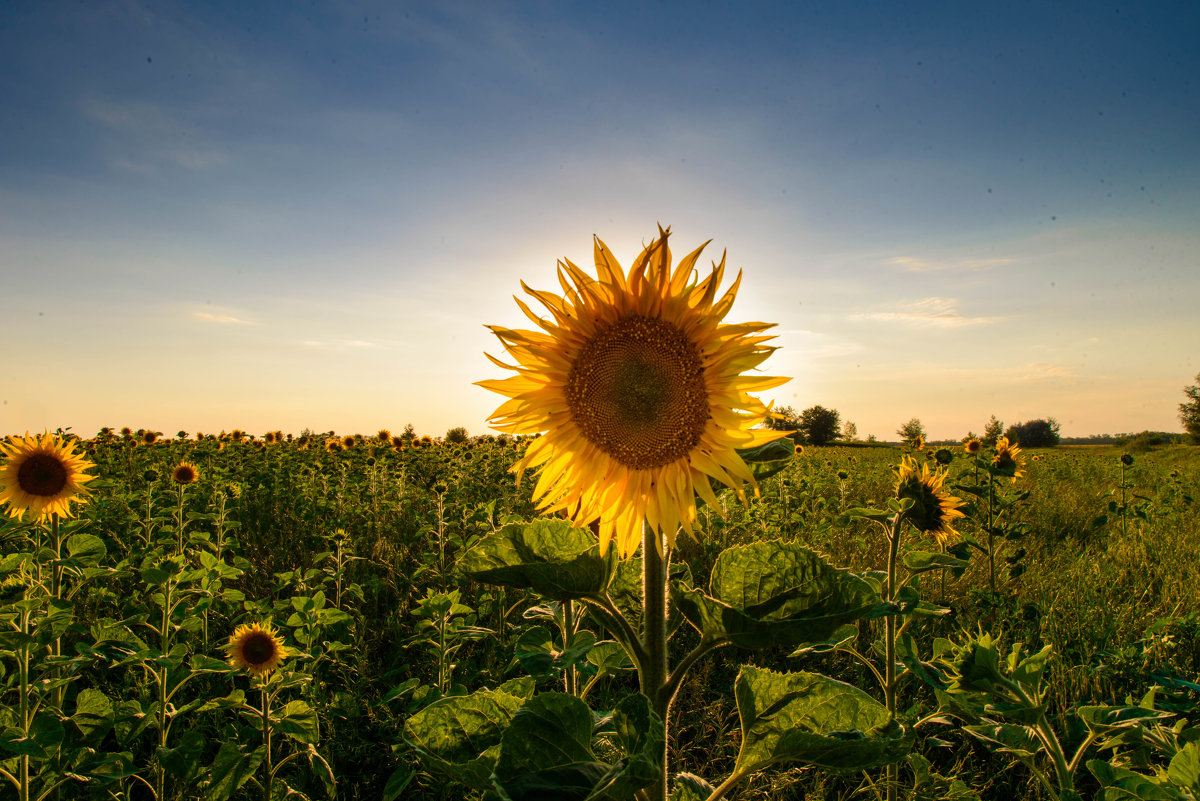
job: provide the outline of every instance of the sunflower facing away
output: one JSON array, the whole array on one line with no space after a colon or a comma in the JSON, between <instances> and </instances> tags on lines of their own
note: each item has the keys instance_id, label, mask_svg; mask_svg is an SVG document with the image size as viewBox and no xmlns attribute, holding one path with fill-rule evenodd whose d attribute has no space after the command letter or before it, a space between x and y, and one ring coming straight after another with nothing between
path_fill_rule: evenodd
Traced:
<instances>
[{"instance_id":1,"label":"sunflower facing away","mask_svg":"<svg viewBox=\"0 0 1200 801\"><path fill-rule=\"evenodd\" d=\"M623 558L637 551L645 521L672 544L678 527L695 536L696 493L718 509L710 477L743 495L743 484L755 479L735 449L755 447L785 436L790 432L754 428L768 419L769 409L750 393L782 385L788 378L744 374L761 364L775 348L762 345L773 337L760 335L771 323L722 324L736 297L741 275L718 297L725 259L703 278L693 268L705 245L701 245L672 268L667 229L659 228L659 236L639 254L627 274L601 240L594 239L595 279L567 259L557 265L562 295L521 286L547 309L551 317L540 317L518 298L516 303L541 331L489 326L516 365L487 357L516 376L477 383L509 398L490 417L494 429L513 434L545 434L531 441L513 470L541 469L533 495L546 513L563 512L578 526L597 521L602 551L614 540Z\"/></svg>"},{"instance_id":2,"label":"sunflower facing away","mask_svg":"<svg viewBox=\"0 0 1200 801\"><path fill-rule=\"evenodd\" d=\"M911 499L913 503L905 518L919 531L932 535L940 544L947 545L958 532L953 528L954 521L965 516L958 508L964 504L960 498L951 495L942 488L947 475L945 471L931 471L928 461L919 465L911 456L905 456L898 469L896 495L897 499Z\"/></svg>"},{"instance_id":3,"label":"sunflower facing away","mask_svg":"<svg viewBox=\"0 0 1200 801\"><path fill-rule=\"evenodd\" d=\"M94 477L85 473L93 464L75 451L75 444L48 433L31 437L28 433L23 437L11 437L0 443L0 453L7 459L0 469L0 502L8 503L8 514L12 517L21 517L28 511L32 518L40 520L55 514L65 518L73 517L70 501L85 502L88 489L83 485Z\"/></svg>"},{"instance_id":4,"label":"sunflower facing away","mask_svg":"<svg viewBox=\"0 0 1200 801\"><path fill-rule=\"evenodd\" d=\"M232 667L245 670L253 676L265 675L274 671L287 656L286 649L278 638L275 630L269 623L265 626L258 623L237 626L225 648L228 653L228 662Z\"/></svg>"}]
</instances>

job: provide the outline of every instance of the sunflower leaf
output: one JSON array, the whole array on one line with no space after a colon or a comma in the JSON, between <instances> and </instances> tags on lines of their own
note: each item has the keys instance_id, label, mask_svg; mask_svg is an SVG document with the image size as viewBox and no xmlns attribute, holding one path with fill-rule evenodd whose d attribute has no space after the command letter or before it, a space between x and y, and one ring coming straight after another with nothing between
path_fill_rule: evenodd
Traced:
<instances>
[{"instance_id":1,"label":"sunflower leaf","mask_svg":"<svg viewBox=\"0 0 1200 801\"><path fill-rule=\"evenodd\" d=\"M879 593L870 583L851 573L831 566L815 553L799 545L776 542L766 542L731 547L719 555L710 580L711 595L698 590L672 588L673 605L703 634L748 649L822 642L830 638L839 627L877 612L881 604Z\"/></svg>"},{"instance_id":2,"label":"sunflower leaf","mask_svg":"<svg viewBox=\"0 0 1200 801\"><path fill-rule=\"evenodd\" d=\"M615 548L609 548L607 555L600 555L598 539L588 530L571 526L567 521L544 518L527 523L507 525L498 532L485 536L463 555L458 564L460 572L470 579L486 583L534 590L544 596L559 600L599 594L605 590L616 568L617 556Z\"/></svg>"},{"instance_id":3,"label":"sunflower leaf","mask_svg":"<svg viewBox=\"0 0 1200 801\"><path fill-rule=\"evenodd\" d=\"M818 674L804 672L780 673L744 665L735 682L735 693L741 721L742 743L734 769L740 773L754 772L772 764L794 762L836 770L856 771L897 761L903 758L911 746L912 736L891 718L885 707L858 688Z\"/></svg>"},{"instance_id":4,"label":"sunflower leaf","mask_svg":"<svg viewBox=\"0 0 1200 801\"><path fill-rule=\"evenodd\" d=\"M474 789L481 790L491 789L490 775L498 757L502 735L525 700L503 691L482 690L470 695L445 697L409 717L405 724L403 737L421 756L427 767L435 769Z\"/></svg>"}]
</instances>

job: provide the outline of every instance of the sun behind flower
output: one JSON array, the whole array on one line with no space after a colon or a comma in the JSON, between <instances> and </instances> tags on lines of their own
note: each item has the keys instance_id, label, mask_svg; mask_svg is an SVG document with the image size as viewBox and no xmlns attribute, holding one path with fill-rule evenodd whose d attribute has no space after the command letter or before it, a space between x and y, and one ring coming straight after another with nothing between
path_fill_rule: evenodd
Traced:
<instances>
[{"instance_id":1,"label":"sun behind flower","mask_svg":"<svg viewBox=\"0 0 1200 801\"><path fill-rule=\"evenodd\" d=\"M244 624L237 627L224 648L228 653L228 661L231 666L238 669L244 669L253 676L264 676L275 670L287 656L287 651L277 636L274 628L269 623L265 626L258 623Z\"/></svg>"},{"instance_id":2,"label":"sun behind flower","mask_svg":"<svg viewBox=\"0 0 1200 801\"><path fill-rule=\"evenodd\" d=\"M0 503L7 502L9 516L20 518L28 511L33 519L40 520L55 514L65 518L73 517L70 501L86 502L87 489L83 486L94 477L83 472L95 465L75 451L75 444L48 433L32 437L27 432L24 437L10 437L0 443L0 454L7 458L0 470Z\"/></svg>"},{"instance_id":3,"label":"sun behind flower","mask_svg":"<svg viewBox=\"0 0 1200 801\"><path fill-rule=\"evenodd\" d=\"M942 545L948 545L958 533L953 527L954 520L966 516L958 509L965 503L959 498L951 495L942 488L947 475L945 471L931 471L928 461L919 465L916 460L906 454L898 469L896 495L898 499L911 499L913 503L906 515L906 519L921 532L930 534Z\"/></svg>"},{"instance_id":4,"label":"sun behind flower","mask_svg":"<svg viewBox=\"0 0 1200 801\"><path fill-rule=\"evenodd\" d=\"M767 323L721 324L735 300L741 274L719 299L717 293L725 271L724 257L703 280L693 268L705 245L701 245L672 268L667 229L659 228L659 236L640 253L627 274L605 244L594 239L595 279L566 259L557 266L562 295L521 286L549 310L550 318L538 316L518 298L519 307L542 331L489 326L517 365L488 358L518 375L477 384L510 398L491 415L492 427L510 434L545 434L531 441L513 470L541 469L533 494L544 512L563 512L578 526L597 521L602 551L615 539L621 557L633 555L641 540L644 521L665 535L670 546L679 527L695 536L696 494L719 509L709 478L731 487L743 498L743 484L756 482L737 451L785 437L789 432L755 428L768 419L770 410L750 393L781 385L790 379L744 374L760 365L775 348L764 346Z\"/></svg>"}]
</instances>

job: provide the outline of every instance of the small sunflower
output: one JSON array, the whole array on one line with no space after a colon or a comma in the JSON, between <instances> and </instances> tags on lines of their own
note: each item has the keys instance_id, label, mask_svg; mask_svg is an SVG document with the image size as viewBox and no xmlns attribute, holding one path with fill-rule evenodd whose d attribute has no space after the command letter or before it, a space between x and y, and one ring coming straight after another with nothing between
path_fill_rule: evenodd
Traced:
<instances>
[{"instance_id":1,"label":"small sunflower","mask_svg":"<svg viewBox=\"0 0 1200 801\"><path fill-rule=\"evenodd\" d=\"M388 429L384 428L378 431L375 438L380 442L386 444L390 443L392 437L391 433Z\"/></svg>"},{"instance_id":2,"label":"small sunflower","mask_svg":"<svg viewBox=\"0 0 1200 801\"><path fill-rule=\"evenodd\" d=\"M975 455L979 453L982 447L981 441L977 438L972 437L965 442L964 448L967 453L971 455Z\"/></svg>"},{"instance_id":3,"label":"small sunflower","mask_svg":"<svg viewBox=\"0 0 1200 801\"><path fill-rule=\"evenodd\" d=\"M356 437L353 435L346 435L341 439L342 446L346 449L351 449L355 447L356 443Z\"/></svg>"},{"instance_id":4,"label":"small sunflower","mask_svg":"<svg viewBox=\"0 0 1200 801\"><path fill-rule=\"evenodd\" d=\"M224 648L228 653L228 662L231 667L245 670L253 676L264 676L274 671L287 656L287 650L277 636L275 629L269 624L264 626L258 623L244 624L237 627Z\"/></svg>"},{"instance_id":5,"label":"small sunflower","mask_svg":"<svg viewBox=\"0 0 1200 801\"><path fill-rule=\"evenodd\" d=\"M906 515L906 519L921 532L930 534L942 545L948 544L958 533L953 527L954 520L965 517L959 508L964 502L959 498L951 495L942 488L947 476L945 471L931 471L928 461L919 465L911 456L905 456L898 470L896 493L897 499L911 499L913 503Z\"/></svg>"},{"instance_id":6,"label":"small sunflower","mask_svg":"<svg viewBox=\"0 0 1200 801\"><path fill-rule=\"evenodd\" d=\"M992 462L992 470L996 474L1012 478L1014 482L1025 474L1022 469L1022 461L1019 457L1022 452L1016 443L1010 443L1007 437L1000 437L997 441L994 456Z\"/></svg>"},{"instance_id":7,"label":"small sunflower","mask_svg":"<svg viewBox=\"0 0 1200 801\"><path fill-rule=\"evenodd\" d=\"M84 484L94 478L84 472L95 465L75 452L75 444L48 433L31 437L28 433L23 437L10 437L0 444L0 454L7 458L0 470L0 502L7 502L9 516L20 518L28 511L32 518L40 520L54 514L67 518L73 517L70 501L84 502L87 490Z\"/></svg>"},{"instance_id":8,"label":"small sunflower","mask_svg":"<svg viewBox=\"0 0 1200 801\"><path fill-rule=\"evenodd\" d=\"M743 484L755 485L755 478L736 450L758 446L786 436L790 432L759 428L772 414L766 405L748 393L777 387L789 379L748 374L773 352L765 323L722 324L736 297L741 275L721 296L717 293L726 269L724 259L705 277L693 269L705 245L701 245L672 268L667 229L659 228L659 235L639 255L627 273L600 239L594 239L595 279L567 259L558 263L560 294L522 287L548 309L549 317L538 316L521 299L516 302L541 331L489 326L516 365L491 361L517 374L504 379L477 383L508 398L491 416L493 429L515 434L545 433L531 442L513 470L541 469L533 495L546 513L562 512L580 527L597 521L602 551L615 539L620 556L632 556L640 544L644 523L664 534L670 546L679 527L695 537L696 495L718 508L710 479L733 488L743 498Z\"/></svg>"},{"instance_id":9,"label":"small sunflower","mask_svg":"<svg viewBox=\"0 0 1200 801\"><path fill-rule=\"evenodd\" d=\"M197 480L198 476L196 469L193 465L187 462L182 462L172 471L172 479L179 484L189 484L193 483Z\"/></svg>"},{"instance_id":10,"label":"small sunflower","mask_svg":"<svg viewBox=\"0 0 1200 801\"><path fill-rule=\"evenodd\" d=\"M918 435L913 442L912 446L915 450L919 451L924 449L925 445L925 439L923 435Z\"/></svg>"},{"instance_id":11,"label":"small sunflower","mask_svg":"<svg viewBox=\"0 0 1200 801\"><path fill-rule=\"evenodd\" d=\"M140 441L145 445L152 445L158 440L158 433L150 430L143 430L140 435Z\"/></svg>"},{"instance_id":12,"label":"small sunflower","mask_svg":"<svg viewBox=\"0 0 1200 801\"><path fill-rule=\"evenodd\" d=\"M277 438L276 432L272 431L268 431L264 436L264 440L265 444L270 445L274 445L279 441Z\"/></svg>"}]
</instances>

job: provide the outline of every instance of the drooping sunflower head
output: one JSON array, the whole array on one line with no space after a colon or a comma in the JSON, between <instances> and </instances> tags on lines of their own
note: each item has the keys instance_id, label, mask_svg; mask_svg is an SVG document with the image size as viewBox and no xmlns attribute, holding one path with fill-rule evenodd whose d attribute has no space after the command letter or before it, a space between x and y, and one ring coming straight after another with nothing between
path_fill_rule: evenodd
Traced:
<instances>
[{"instance_id":1,"label":"drooping sunflower head","mask_svg":"<svg viewBox=\"0 0 1200 801\"><path fill-rule=\"evenodd\" d=\"M235 630L225 648L228 655L228 664L237 669L244 669L253 676L264 676L275 670L287 656L287 650L279 639L273 626L255 623L239 625Z\"/></svg>"},{"instance_id":2,"label":"drooping sunflower head","mask_svg":"<svg viewBox=\"0 0 1200 801\"><path fill-rule=\"evenodd\" d=\"M627 273L602 241L594 239L595 278L565 259L557 265L562 294L522 287L545 307L550 316L539 316L518 298L519 306L541 331L489 326L516 365L490 357L492 362L517 374L504 379L477 383L508 398L490 417L494 429L513 434L545 434L531 441L513 470L541 469L533 494L544 511L565 513L577 526L597 522L602 549L615 539L622 557L637 551L644 520L672 544L679 527L695 535L696 494L718 509L710 478L740 493L755 478L736 451L785 437L790 432L756 428L771 416L768 407L748 393L776 387L789 379L747 374L771 355L765 323L723 324L736 296L740 275L722 295L717 294L725 271L725 258L703 277L693 269L705 245L701 245L672 268L667 229L659 228L659 236L644 248Z\"/></svg>"},{"instance_id":3,"label":"drooping sunflower head","mask_svg":"<svg viewBox=\"0 0 1200 801\"><path fill-rule=\"evenodd\" d=\"M172 471L172 479L177 483L183 485L194 483L198 477L196 469L193 465L187 462L182 462Z\"/></svg>"},{"instance_id":4,"label":"drooping sunflower head","mask_svg":"<svg viewBox=\"0 0 1200 801\"><path fill-rule=\"evenodd\" d=\"M991 467L994 474L1013 478L1014 482L1024 475L1023 462L1020 456L1022 451L1015 443L1011 443L1007 437L1000 437L997 441Z\"/></svg>"},{"instance_id":5,"label":"drooping sunflower head","mask_svg":"<svg viewBox=\"0 0 1200 801\"><path fill-rule=\"evenodd\" d=\"M954 521L965 516L959 509L964 503L961 499L951 495L942 488L948 473L941 470L930 471L929 461L920 464L910 456L905 456L897 472L896 496L899 500L910 499L914 502L904 517L918 530L931 535L941 544L948 544L958 532L953 528Z\"/></svg>"},{"instance_id":6,"label":"drooping sunflower head","mask_svg":"<svg viewBox=\"0 0 1200 801\"><path fill-rule=\"evenodd\" d=\"M94 477L84 472L95 465L76 452L76 443L49 433L33 436L26 433L24 437L9 437L0 444L0 455L5 456L5 464L0 469L0 501L8 504L7 513L12 517L22 517L28 512L32 519L39 520L55 514L65 518L72 517L71 501L84 502L88 491L84 485Z\"/></svg>"},{"instance_id":7,"label":"drooping sunflower head","mask_svg":"<svg viewBox=\"0 0 1200 801\"><path fill-rule=\"evenodd\" d=\"M965 442L964 447L965 451L972 456L978 454L982 447L982 443L978 438L972 437Z\"/></svg>"}]
</instances>

